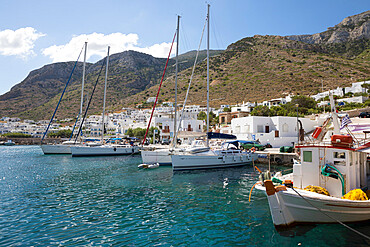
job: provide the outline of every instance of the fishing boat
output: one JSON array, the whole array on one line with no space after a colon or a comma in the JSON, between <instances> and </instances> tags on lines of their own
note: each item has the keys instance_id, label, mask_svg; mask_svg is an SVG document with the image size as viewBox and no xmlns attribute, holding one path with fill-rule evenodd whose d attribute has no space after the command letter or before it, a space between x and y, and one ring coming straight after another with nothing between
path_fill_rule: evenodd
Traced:
<instances>
[{"instance_id":1,"label":"fishing boat","mask_svg":"<svg viewBox=\"0 0 370 247\"><path fill-rule=\"evenodd\" d=\"M330 130L327 126L318 128L313 134L314 141L296 146L300 153L300 162L295 162L291 173L285 174L278 172L271 177L268 172L260 175L261 181L257 183L256 188L265 191L267 196L273 223L276 227L287 226L297 223L332 223L357 222L370 220L370 213L369 186L369 164L370 142L357 140L352 137L351 133L341 135L338 117L334 105L334 101L331 96L332 113L330 117L335 130ZM346 126L346 120L342 120L342 128ZM326 135L330 138L325 141Z\"/></svg>"},{"instance_id":2,"label":"fishing boat","mask_svg":"<svg viewBox=\"0 0 370 247\"><path fill-rule=\"evenodd\" d=\"M236 139L235 136L217 133L208 132L207 135L206 147L199 148L181 153L176 153L171 155L171 159L173 171L201 169L224 168L243 166L251 163L258 158L258 155L252 152L243 151L239 149L239 144L237 141L233 142L226 142L218 149L211 149L209 146L209 140L214 138L221 139ZM210 16L209 12L210 6L208 3L207 14L207 132L209 129L209 26Z\"/></svg>"},{"instance_id":3,"label":"fishing boat","mask_svg":"<svg viewBox=\"0 0 370 247\"><path fill-rule=\"evenodd\" d=\"M2 142L2 145L9 146L14 146L15 144L16 143L11 140L7 140L6 142Z\"/></svg>"},{"instance_id":4,"label":"fishing boat","mask_svg":"<svg viewBox=\"0 0 370 247\"><path fill-rule=\"evenodd\" d=\"M93 144L95 145L75 145L70 147L72 155L72 157L93 156L111 156L138 154L140 151L138 146L121 144L109 144L105 143L104 139L105 121L105 109L106 95L107 81L109 65L109 55L110 47L108 46L106 61L105 83L104 90L103 108L102 119L102 126L101 141L100 145ZM92 94L85 112L84 117L79 129L78 134L80 133L82 125L87 113L93 94ZM77 140L78 135L75 139ZM98 77L97 83L99 79Z\"/></svg>"},{"instance_id":5,"label":"fishing boat","mask_svg":"<svg viewBox=\"0 0 370 247\"><path fill-rule=\"evenodd\" d=\"M40 146L44 154L71 154L71 146L79 145L82 143L76 140L71 142L72 135L71 138L67 141L65 141L60 144L41 144ZM82 83L81 96L80 107L80 111L75 123L75 127L77 122L82 114L83 101L84 89L85 73L86 63L87 43L88 42L85 42L84 49L84 60L83 64ZM42 142L44 138L47 133L47 129L41 141ZM72 134L73 135L74 128L73 127ZM64 93L64 91L61 97L62 98ZM53 119L55 112L52 118ZM52 122L52 120L51 119L50 123ZM68 81L67 86L69 82L70 81ZM48 128L49 128L50 124L49 124ZM58 103L57 108L59 105Z\"/></svg>"}]
</instances>

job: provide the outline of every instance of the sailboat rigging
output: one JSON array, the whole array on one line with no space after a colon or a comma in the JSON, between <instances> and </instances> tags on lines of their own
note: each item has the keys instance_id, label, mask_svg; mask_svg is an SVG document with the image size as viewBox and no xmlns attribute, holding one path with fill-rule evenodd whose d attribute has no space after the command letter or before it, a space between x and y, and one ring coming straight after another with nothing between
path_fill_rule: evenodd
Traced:
<instances>
[{"instance_id":1,"label":"sailboat rigging","mask_svg":"<svg viewBox=\"0 0 370 247\"><path fill-rule=\"evenodd\" d=\"M73 133L78 120L82 112L83 102L83 94L85 75L86 54L87 48L87 42L85 42L84 46L82 49L74 66L70 76L61 96L58 103L53 115L45 132L41 141L41 148L44 154L71 154L70 146L76 144L77 138L74 142L70 140L73 136ZM71 79L73 73L75 69L80 56L82 52L83 49L84 51L84 56L83 71L82 80L81 101L81 105L80 110L75 123L69 140L67 141L66 141L61 144L42 144L43 141L53 120L58 108L61 101L63 97L67 87Z\"/></svg>"}]
</instances>

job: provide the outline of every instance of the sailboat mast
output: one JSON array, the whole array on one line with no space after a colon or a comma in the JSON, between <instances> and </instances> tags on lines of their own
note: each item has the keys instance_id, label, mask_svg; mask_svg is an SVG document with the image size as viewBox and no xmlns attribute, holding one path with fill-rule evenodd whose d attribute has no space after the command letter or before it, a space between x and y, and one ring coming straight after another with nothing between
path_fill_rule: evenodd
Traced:
<instances>
[{"instance_id":1,"label":"sailboat mast","mask_svg":"<svg viewBox=\"0 0 370 247\"><path fill-rule=\"evenodd\" d=\"M207 14L207 128L206 132L208 133L209 129L209 35L210 31L209 27L210 23L210 16L209 12L210 8L210 6L208 3ZM209 143L208 134L207 135L207 147L209 147Z\"/></svg>"},{"instance_id":2,"label":"sailboat mast","mask_svg":"<svg viewBox=\"0 0 370 247\"><path fill-rule=\"evenodd\" d=\"M104 143L104 135L105 113L105 108L106 96L107 80L108 72L109 60L109 56L110 46L108 46L107 57L106 62L106 66L105 81L104 92L103 107L102 124L102 143Z\"/></svg>"},{"instance_id":3,"label":"sailboat mast","mask_svg":"<svg viewBox=\"0 0 370 247\"><path fill-rule=\"evenodd\" d=\"M80 114L78 115L82 115L83 106L83 102L84 88L85 74L86 62L87 46L87 42L85 42L84 55L83 69L82 80L81 98L80 110Z\"/></svg>"},{"instance_id":4,"label":"sailboat mast","mask_svg":"<svg viewBox=\"0 0 370 247\"><path fill-rule=\"evenodd\" d=\"M178 59L179 41L179 28L180 16L178 16L177 25L177 33L176 50L176 63L175 80L175 99L174 116L174 136L176 136L177 128L177 90L178 72ZM175 142L172 144L174 148L176 146L177 138L174 138L173 142Z\"/></svg>"}]
</instances>

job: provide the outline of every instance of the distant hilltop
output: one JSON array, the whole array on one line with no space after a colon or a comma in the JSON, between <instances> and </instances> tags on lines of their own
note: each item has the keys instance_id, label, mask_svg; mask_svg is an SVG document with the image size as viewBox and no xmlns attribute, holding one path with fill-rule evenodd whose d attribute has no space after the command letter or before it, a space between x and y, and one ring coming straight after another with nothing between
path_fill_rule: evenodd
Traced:
<instances>
[{"instance_id":1,"label":"distant hilltop","mask_svg":"<svg viewBox=\"0 0 370 247\"><path fill-rule=\"evenodd\" d=\"M244 101L259 102L270 99L283 97L290 94L313 95L325 90L350 86L353 82L370 80L370 10L363 13L345 18L342 22L324 32L310 35L274 36L261 36L247 37L229 45L227 49L211 51L210 66L210 106L217 107L223 104L236 104ZM149 106L146 102L148 98L156 96L166 59L153 57L133 50L111 55L108 77L107 104L108 111L119 111L122 107ZM8 92L0 96L0 117L18 117L37 120L50 118L66 83L74 62L48 64L42 68L32 71L23 81L16 85ZM57 113L57 119L74 118L79 113L82 70L82 63L79 63ZM190 88L189 104L205 105L206 95L206 51L201 51ZM178 98L180 102L184 100L196 52L192 51L181 55L179 59ZM159 101L174 101L175 59L171 59L159 97ZM103 59L93 64L87 64L85 88L85 97L91 95L93 85L97 77ZM101 76L90 107L88 114L96 114L102 111L104 76Z\"/></svg>"},{"instance_id":2,"label":"distant hilltop","mask_svg":"<svg viewBox=\"0 0 370 247\"><path fill-rule=\"evenodd\" d=\"M333 27L329 27L327 31L310 35L297 35L285 36L289 39L303 42L313 44L325 44L342 43L355 40L362 39L370 39L370 10L360 14L347 17L341 22Z\"/></svg>"}]
</instances>

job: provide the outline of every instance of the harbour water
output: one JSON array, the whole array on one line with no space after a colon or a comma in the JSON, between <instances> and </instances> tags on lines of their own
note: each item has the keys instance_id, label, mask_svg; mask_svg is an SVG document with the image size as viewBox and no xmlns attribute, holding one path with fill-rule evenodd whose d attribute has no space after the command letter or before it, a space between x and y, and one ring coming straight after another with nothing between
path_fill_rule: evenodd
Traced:
<instances>
[{"instance_id":1,"label":"harbour water","mask_svg":"<svg viewBox=\"0 0 370 247\"><path fill-rule=\"evenodd\" d=\"M171 167L162 167L150 170L141 170L136 167L142 162L140 156L73 158L67 155L44 155L38 146L0 147L0 246L91 246L152 246L156 245L167 246L369 246L370 244L356 234L337 224L297 226L282 232L275 229L272 223L266 197L261 191L253 191L251 203L248 201L249 191L258 178L258 174L250 167L205 171L173 173ZM370 234L369 222L349 225L366 234ZM267 169L262 164L260 168Z\"/></svg>"}]
</instances>

